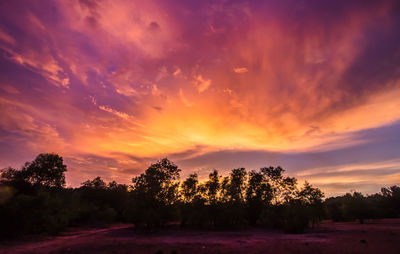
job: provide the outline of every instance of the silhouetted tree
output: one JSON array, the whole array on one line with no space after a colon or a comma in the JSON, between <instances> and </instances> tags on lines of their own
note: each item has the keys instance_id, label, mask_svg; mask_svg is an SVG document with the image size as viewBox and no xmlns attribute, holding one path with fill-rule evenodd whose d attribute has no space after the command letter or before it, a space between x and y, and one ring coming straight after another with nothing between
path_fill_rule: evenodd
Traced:
<instances>
[{"instance_id":1,"label":"silhouetted tree","mask_svg":"<svg viewBox=\"0 0 400 254\"><path fill-rule=\"evenodd\" d=\"M379 212L375 212L377 216L375 216L372 214L374 210L373 206L377 206L372 203L375 202L379 202L380 198L376 199L376 197L370 196L371 197L366 197L359 192L355 192L351 193L346 193L345 195L336 197L328 198L325 202L328 217L335 221L347 221L358 220L362 224L365 219L376 217L379 217Z\"/></svg>"},{"instance_id":2,"label":"silhouetted tree","mask_svg":"<svg viewBox=\"0 0 400 254\"><path fill-rule=\"evenodd\" d=\"M181 193L182 203L180 204L180 208L181 226L185 226L190 223L193 226L201 226L203 222L202 217L202 210L204 210L204 200L201 195L198 178L198 174L191 174L188 178L183 181L181 185Z\"/></svg>"},{"instance_id":3,"label":"silhouetted tree","mask_svg":"<svg viewBox=\"0 0 400 254\"><path fill-rule=\"evenodd\" d=\"M27 194L32 194L32 187L44 187L48 188L53 187L60 188L65 185L65 172L67 171L67 167L63 163L63 158L56 154L39 154L34 161L25 163L21 170L16 170L10 167L2 170L1 175L0 184L11 186L18 190L19 192Z\"/></svg>"},{"instance_id":4,"label":"silhouetted tree","mask_svg":"<svg viewBox=\"0 0 400 254\"><path fill-rule=\"evenodd\" d=\"M222 224L224 226L231 226L238 227L243 226L247 224L245 213L245 206L246 182L247 173L245 168L238 168L232 170L228 177L223 178L221 186L221 194L220 201L221 201L219 209L219 224Z\"/></svg>"},{"instance_id":5,"label":"silhouetted tree","mask_svg":"<svg viewBox=\"0 0 400 254\"><path fill-rule=\"evenodd\" d=\"M218 195L221 187L221 183L220 182L221 176L219 175L217 170L214 170L213 172L209 174L209 178L206 182L203 190L205 191L206 199L209 205L210 204L216 204L218 200Z\"/></svg>"},{"instance_id":6,"label":"silhouetted tree","mask_svg":"<svg viewBox=\"0 0 400 254\"><path fill-rule=\"evenodd\" d=\"M82 187L86 188L101 189L106 189L107 185L101 178L102 177L97 177L92 180L88 180L82 183Z\"/></svg>"},{"instance_id":7,"label":"silhouetted tree","mask_svg":"<svg viewBox=\"0 0 400 254\"><path fill-rule=\"evenodd\" d=\"M313 227L318 224L319 224L322 219L324 214L323 205L323 199L324 195L320 189L316 188L311 185L306 181L304 184L303 188L299 191L298 196L300 200L307 209L307 214L311 223L312 227Z\"/></svg>"},{"instance_id":8,"label":"silhouetted tree","mask_svg":"<svg viewBox=\"0 0 400 254\"><path fill-rule=\"evenodd\" d=\"M19 193L21 193L28 194L32 192L32 187L30 183L28 182L25 171L19 170L14 169L14 168L9 167L1 170L0 177L0 184L6 186L12 187L13 189Z\"/></svg>"},{"instance_id":9,"label":"silhouetted tree","mask_svg":"<svg viewBox=\"0 0 400 254\"><path fill-rule=\"evenodd\" d=\"M246 188L246 178L247 174L245 168L239 168L237 169L233 169L231 172L226 185L226 196L228 201L233 202L244 203L245 199L244 200Z\"/></svg>"},{"instance_id":10,"label":"silhouetted tree","mask_svg":"<svg viewBox=\"0 0 400 254\"><path fill-rule=\"evenodd\" d=\"M380 205L384 207L387 212L385 215L387 217L400 217L400 187L395 185L388 188L381 188L380 199Z\"/></svg>"},{"instance_id":11,"label":"silhouetted tree","mask_svg":"<svg viewBox=\"0 0 400 254\"><path fill-rule=\"evenodd\" d=\"M360 192L353 192L348 201L347 208L350 215L352 217L359 220L360 223L363 224L365 219L368 218L368 209L366 199Z\"/></svg>"},{"instance_id":12,"label":"silhouetted tree","mask_svg":"<svg viewBox=\"0 0 400 254\"><path fill-rule=\"evenodd\" d=\"M259 219L262 212L267 210L270 207L272 198L273 198L273 194L271 186L266 179L265 175L260 172L253 171L249 172L249 177L248 184L246 192L247 208L247 218L251 226L252 225L256 225Z\"/></svg>"},{"instance_id":13,"label":"silhouetted tree","mask_svg":"<svg viewBox=\"0 0 400 254\"><path fill-rule=\"evenodd\" d=\"M184 203L189 203L193 202L193 200L198 193L198 175L196 174L191 174L182 184L182 191L181 189L182 196Z\"/></svg>"},{"instance_id":14,"label":"silhouetted tree","mask_svg":"<svg viewBox=\"0 0 400 254\"><path fill-rule=\"evenodd\" d=\"M133 190L135 201L135 207L136 205L134 220L138 224L145 222L148 227L164 224L173 216L173 204L178 200L178 188L179 184L175 181L179 179L180 168L165 157L156 163L151 165L145 172L139 176L132 179L133 185Z\"/></svg>"},{"instance_id":15,"label":"silhouetted tree","mask_svg":"<svg viewBox=\"0 0 400 254\"><path fill-rule=\"evenodd\" d=\"M67 167L63 163L63 158L56 154L48 154L39 154L35 159L35 160L29 163L26 163L22 170L22 173L27 180L33 185L40 185L48 187L63 187L65 184L65 172L67 171Z\"/></svg>"},{"instance_id":16,"label":"silhouetted tree","mask_svg":"<svg viewBox=\"0 0 400 254\"><path fill-rule=\"evenodd\" d=\"M264 174L271 186L273 195L273 201L274 205L293 199L296 195L297 187L296 189L297 179L289 177L284 177L283 174L285 171L279 166L275 168L273 167L267 167L261 168L261 172Z\"/></svg>"}]
</instances>

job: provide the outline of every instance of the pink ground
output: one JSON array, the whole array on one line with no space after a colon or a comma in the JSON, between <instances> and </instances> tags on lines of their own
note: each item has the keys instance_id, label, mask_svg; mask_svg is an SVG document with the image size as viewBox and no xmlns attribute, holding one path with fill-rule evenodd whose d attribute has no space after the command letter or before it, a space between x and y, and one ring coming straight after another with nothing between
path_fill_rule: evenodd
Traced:
<instances>
[{"instance_id":1,"label":"pink ground","mask_svg":"<svg viewBox=\"0 0 400 254\"><path fill-rule=\"evenodd\" d=\"M157 253L227 253L360 253L400 253L400 219L369 221L362 225L357 223L339 223L325 222L318 228L301 235L293 235L269 230L253 229L238 231L212 231L165 229L150 233L139 232L133 229L131 225L120 225L102 229L80 230L72 230L56 237L40 237L35 240L20 240L0 245L0 253Z\"/></svg>"}]
</instances>

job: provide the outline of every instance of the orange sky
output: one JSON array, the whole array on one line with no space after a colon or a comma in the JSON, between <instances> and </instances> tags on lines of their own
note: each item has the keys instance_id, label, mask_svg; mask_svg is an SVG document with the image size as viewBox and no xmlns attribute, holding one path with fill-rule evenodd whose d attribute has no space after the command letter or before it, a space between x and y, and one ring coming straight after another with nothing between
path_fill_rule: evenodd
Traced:
<instances>
[{"instance_id":1,"label":"orange sky","mask_svg":"<svg viewBox=\"0 0 400 254\"><path fill-rule=\"evenodd\" d=\"M0 34L1 67L0 86L0 167L19 166L41 152L56 152L64 157L69 167L67 183L75 186L87 179L100 175L106 179L129 183L131 178L160 157L168 156L184 169L183 176L195 170L203 177L214 167L223 171L243 166L249 169L270 165L283 165L291 175L308 180L328 193L343 193L355 188L367 192L377 192L380 186L400 183L400 68L399 8L397 1L336 1L332 2L308 1L197 1L183 3L179 1L110 1L72 0L68 1L5 1L1 3Z\"/></svg>"}]
</instances>

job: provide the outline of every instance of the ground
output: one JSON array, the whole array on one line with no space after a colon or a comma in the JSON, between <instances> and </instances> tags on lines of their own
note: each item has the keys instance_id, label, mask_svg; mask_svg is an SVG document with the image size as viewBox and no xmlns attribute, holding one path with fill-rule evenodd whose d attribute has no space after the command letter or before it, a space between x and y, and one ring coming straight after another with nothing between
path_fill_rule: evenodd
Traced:
<instances>
[{"instance_id":1,"label":"ground","mask_svg":"<svg viewBox=\"0 0 400 254\"><path fill-rule=\"evenodd\" d=\"M355 222L337 223L326 221L317 228L308 230L305 234L285 234L278 231L258 229L250 229L234 231L220 231L186 230L170 228L149 232L136 231L131 225L120 225L99 229L76 229L65 232L59 236L49 237L40 237L33 239L22 239L4 242L0 246L0 253L160 253L168 254L173 253L244 253L248 254L253 253L386 253L400 253L400 219L389 219L383 220L367 221L364 225Z\"/></svg>"}]
</instances>

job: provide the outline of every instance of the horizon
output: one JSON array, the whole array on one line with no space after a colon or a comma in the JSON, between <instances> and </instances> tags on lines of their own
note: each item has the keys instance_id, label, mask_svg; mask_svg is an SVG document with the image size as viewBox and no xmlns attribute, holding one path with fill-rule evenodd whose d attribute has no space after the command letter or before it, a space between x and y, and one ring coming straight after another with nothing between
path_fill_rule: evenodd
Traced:
<instances>
[{"instance_id":1,"label":"horizon","mask_svg":"<svg viewBox=\"0 0 400 254\"><path fill-rule=\"evenodd\" d=\"M71 1L2 1L0 8L0 168L11 166L18 169L27 161L32 161L38 153L56 153L63 157L68 169L66 174L67 186L77 187L84 181L100 176L107 181L130 184L132 177L142 173L150 164L166 156L182 168L181 179L196 172L202 180L215 168L224 176L232 169L242 167L250 170L268 166L282 166L288 176L296 177L301 185L306 180L323 191L326 197L344 194L353 190L368 194L379 192L381 188L400 184L400 33L399 1L367 1L301 2L293 0L281 1L205 1L197 2L163 1L105 1L75 0Z\"/></svg>"}]
</instances>

